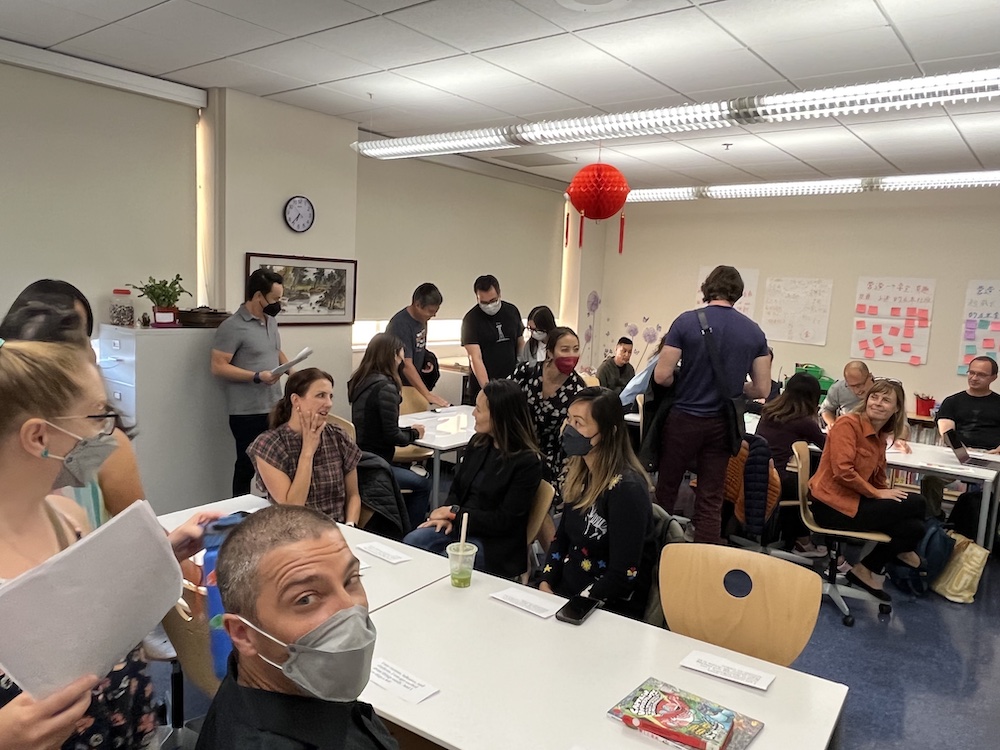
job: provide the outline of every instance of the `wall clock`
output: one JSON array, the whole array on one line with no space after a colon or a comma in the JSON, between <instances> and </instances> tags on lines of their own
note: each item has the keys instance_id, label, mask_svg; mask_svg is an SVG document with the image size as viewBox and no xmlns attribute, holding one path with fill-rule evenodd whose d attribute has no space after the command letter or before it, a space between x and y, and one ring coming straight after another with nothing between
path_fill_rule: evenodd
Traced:
<instances>
[{"instance_id":1,"label":"wall clock","mask_svg":"<svg viewBox=\"0 0 1000 750\"><path fill-rule=\"evenodd\" d=\"M284 218L289 228L296 232L301 233L310 229L314 222L315 218L315 211L312 202L307 198L303 196L294 196L286 202L284 210Z\"/></svg>"}]
</instances>

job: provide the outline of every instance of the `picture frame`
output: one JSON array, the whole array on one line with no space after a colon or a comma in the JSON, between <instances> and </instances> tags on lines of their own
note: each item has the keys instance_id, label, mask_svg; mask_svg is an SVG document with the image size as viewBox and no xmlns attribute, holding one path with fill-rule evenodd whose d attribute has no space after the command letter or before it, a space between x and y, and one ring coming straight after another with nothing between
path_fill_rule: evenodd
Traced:
<instances>
[{"instance_id":1,"label":"picture frame","mask_svg":"<svg viewBox=\"0 0 1000 750\"><path fill-rule=\"evenodd\" d=\"M347 325L355 323L357 260L256 253L246 253L246 276L261 268L271 269L283 277L284 294L282 298L282 312L279 321L281 325Z\"/></svg>"}]
</instances>

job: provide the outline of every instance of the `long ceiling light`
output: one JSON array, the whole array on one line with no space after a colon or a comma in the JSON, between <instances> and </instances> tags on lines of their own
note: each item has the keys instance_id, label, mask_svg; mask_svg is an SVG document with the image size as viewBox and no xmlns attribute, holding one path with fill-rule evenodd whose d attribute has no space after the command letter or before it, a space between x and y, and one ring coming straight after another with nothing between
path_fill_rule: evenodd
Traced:
<instances>
[{"instance_id":1,"label":"long ceiling light","mask_svg":"<svg viewBox=\"0 0 1000 750\"><path fill-rule=\"evenodd\" d=\"M527 123L483 130L472 130L357 142L351 145L362 155L382 159L407 158L553 144L581 142L664 134L812 117L827 117L916 106L950 103L1000 96L1000 68L984 70L772 95L762 95L722 101L571 119Z\"/></svg>"},{"instance_id":2,"label":"long ceiling light","mask_svg":"<svg viewBox=\"0 0 1000 750\"><path fill-rule=\"evenodd\" d=\"M750 198L820 195L951 188L1000 187L1000 170L960 173L950 173L868 178L837 179L801 182L763 183L698 187L633 189L627 197L627 203L685 201L703 198L717 199Z\"/></svg>"}]
</instances>

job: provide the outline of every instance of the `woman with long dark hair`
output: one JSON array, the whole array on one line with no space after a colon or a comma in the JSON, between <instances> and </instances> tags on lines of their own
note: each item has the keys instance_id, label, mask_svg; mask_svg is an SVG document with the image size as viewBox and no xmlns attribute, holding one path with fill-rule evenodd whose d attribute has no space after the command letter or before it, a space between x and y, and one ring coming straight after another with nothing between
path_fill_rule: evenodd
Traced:
<instances>
[{"instance_id":1,"label":"woman with long dark hair","mask_svg":"<svg viewBox=\"0 0 1000 750\"><path fill-rule=\"evenodd\" d=\"M518 386L510 380L491 380L478 395L473 413L476 433L470 442L452 484L447 503L431 512L427 521L404 538L404 542L444 555L447 545L458 539L463 514L469 515L467 540L478 546L475 568L510 579L524 572L527 564L527 524L532 504L542 477L541 458L532 427L525 396Z\"/></svg>"},{"instance_id":2,"label":"woman with long dark hair","mask_svg":"<svg viewBox=\"0 0 1000 750\"><path fill-rule=\"evenodd\" d=\"M537 306L530 311L526 320L527 324L526 328L529 334L529 339L519 353L519 361L531 365L544 361L546 348L549 334L557 327L554 316L550 308L546 306Z\"/></svg>"},{"instance_id":3,"label":"woman with long dark hair","mask_svg":"<svg viewBox=\"0 0 1000 750\"><path fill-rule=\"evenodd\" d=\"M826 442L826 437L819 425L818 411L821 391L819 381L813 376L804 372L791 375L783 392L773 400L764 404L755 434L767 440L775 466L781 480L781 500L798 500L798 471L787 471L786 466L792 455L792 443L799 441L815 444L822 449ZM786 545L795 539L793 550L796 554L807 557L826 557L826 547L814 545L802 520L798 508L782 508L781 520ZM810 467L799 467L804 471L808 471Z\"/></svg>"},{"instance_id":4,"label":"woman with long dark hair","mask_svg":"<svg viewBox=\"0 0 1000 750\"><path fill-rule=\"evenodd\" d=\"M399 371L404 355L402 340L392 334L380 333L372 337L360 364L348 382L348 398L352 406L352 418L356 431L356 442L362 450L377 454L390 464L393 473L401 489L411 491L404 494L411 528L416 528L426 517L432 482L427 476L420 476L408 468L392 464L395 448L409 445L424 435L424 426L419 424L409 427L399 427L399 414L402 384Z\"/></svg>"},{"instance_id":5,"label":"woman with long dark hair","mask_svg":"<svg viewBox=\"0 0 1000 750\"><path fill-rule=\"evenodd\" d=\"M568 458L563 493L566 506L542 572L540 590L567 596L582 594L604 602L604 608L634 618L641 618L646 606L657 549L653 529L649 479L635 455L631 446L619 399L613 391L595 386L581 390L571 404L561 440Z\"/></svg>"},{"instance_id":6,"label":"woman with long dark hair","mask_svg":"<svg viewBox=\"0 0 1000 750\"><path fill-rule=\"evenodd\" d=\"M282 399L275 405L269 416L269 429L256 438L247 450L256 470L258 485L273 503L301 505L318 510L340 522L356 525L360 517L361 503L357 471L362 452L342 429L327 422L327 417L332 407L334 382L331 375L317 368L306 368L291 375L286 382Z\"/></svg>"}]
</instances>

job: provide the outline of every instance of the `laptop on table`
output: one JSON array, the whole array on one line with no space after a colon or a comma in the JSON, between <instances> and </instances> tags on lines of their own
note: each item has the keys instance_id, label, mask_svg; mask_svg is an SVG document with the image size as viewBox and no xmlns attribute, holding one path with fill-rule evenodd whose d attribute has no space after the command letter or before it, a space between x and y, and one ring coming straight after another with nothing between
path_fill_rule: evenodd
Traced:
<instances>
[{"instance_id":1,"label":"laptop on table","mask_svg":"<svg viewBox=\"0 0 1000 750\"><path fill-rule=\"evenodd\" d=\"M945 431L944 436L949 446L954 452L956 457L961 464L969 466L985 468L993 470L1000 470L1000 454L995 459L975 457L971 456L968 448L964 445L954 429Z\"/></svg>"}]
</instances>

